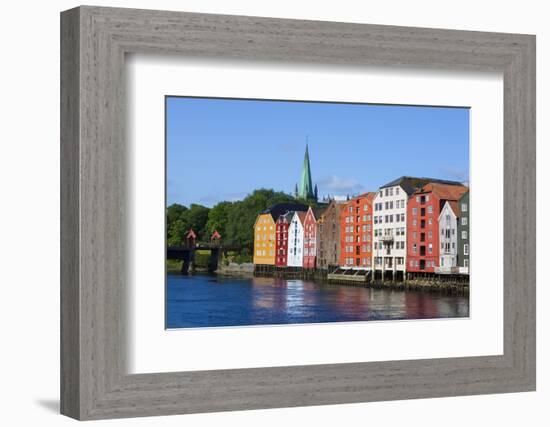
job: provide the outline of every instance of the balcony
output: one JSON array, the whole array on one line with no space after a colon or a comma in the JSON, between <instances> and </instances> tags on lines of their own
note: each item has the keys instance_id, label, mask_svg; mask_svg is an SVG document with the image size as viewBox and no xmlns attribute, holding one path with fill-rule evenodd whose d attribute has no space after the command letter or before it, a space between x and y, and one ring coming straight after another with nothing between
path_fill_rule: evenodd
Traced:
<instances>
[{"instance_id":1,"label":"balcony","mask_svg":"<svg viewBox=\"0 0 550 427\"><path fill-rule=\"evenodd\" d=\"M380 237L380 240L385 243L390 243L394 241L394 236L392 235L385 235Z\"/></svg>"}]
</instances>

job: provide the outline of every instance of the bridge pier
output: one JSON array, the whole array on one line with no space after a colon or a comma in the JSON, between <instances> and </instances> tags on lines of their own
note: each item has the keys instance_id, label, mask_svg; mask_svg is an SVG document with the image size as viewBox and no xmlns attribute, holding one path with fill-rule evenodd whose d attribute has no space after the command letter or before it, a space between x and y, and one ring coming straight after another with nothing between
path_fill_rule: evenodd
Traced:
<instances>
[{"instance_id":1,"label":"bridge pier","mask_svg":"<svg viewBox=\"0 0 550 427\"><path fill-rule=\"evenodd\" d=\"M185 251L183 254L182 260L183 260L182 264L181 273L185 275L189 274L190 267L191 268L191 272L194 272L195 268L195 250L191 249L192 250Z\"/></svg>"},{"instance_id":2,"label":"bridge pier","mask_svg":"<svg viewBox=\"0 0 550 427\"><path fill-rule=\"evenodd\" d=\"M211 248L210 251L210 256L208 262L208 272L210 273L214 273L218 268L220 253L220 248Z\"/></svg>"}]
</instances>

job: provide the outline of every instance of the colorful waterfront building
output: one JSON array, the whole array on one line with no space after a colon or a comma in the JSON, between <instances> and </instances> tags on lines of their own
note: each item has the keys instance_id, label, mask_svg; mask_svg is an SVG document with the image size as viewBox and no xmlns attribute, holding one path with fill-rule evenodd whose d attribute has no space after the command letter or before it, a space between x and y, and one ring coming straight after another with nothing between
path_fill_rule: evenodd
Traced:
<instances>
[{"instance_id":1,"label":"colorful waterfront building","mask_svg":"<svg viewBox=\"0 0 550 427\"><path fill-rule=\"evenodd\" d=\"M331 200L325 210L319 216L317 223L317 268L324 269L335 268L339 265L341 244L340 241L340 213L342 206L347 202Z\"/></svg>"},{"instance_id":2,"label":"colorful waterfront building","mask_svg":"<svg viewBox=\"0 0 550 427\"><path fill-rule=\"evenodd\" d=\"M373 201L376 193L365 193L351 199L342 205L340 211L340 266L345 267L370 270L372 266L373 207Z\"/></svg>"},{"instance_id":3,"label":"colorful waterfront building","mask_svg":"<svg viewBox=\"0 0 550 427\"><path fill-rule=\"evenodd\" d=\"M430 182L451 185L463 186L460 182L406 176L402 176L380 187L374 200L373 227L374 231L373 236L374 243L373 248L373 267L377 276L388 277L394 279L403 279L407 266L406 260L407 256L407 222L409 198L418 190Z\"/></svg>"},{"instance_id":4,"label":"colorful waterfront building","mask_svg":"<svg viewBox=\"0 0 550 427\"><path fill-rule=\"evenodd\" d=\"M469 240L470 236L469 199L469 190L462 195L458 201L459 214L458 233L458 260L459 272L462 274L469 274L470 248L470 244Z\"/></svg>"},{"instance_id":5,"label":"colorful waterfront building","mask_svg":"<svg viewBox=\"0 0 550 427\"><path fill-rule=\"evenodd\" d=\"M302 211L295 211L290 222L288 233L288 246L287 267L303 267L304 234L304 223L306 212Z\"/></svg>"},{"instance_id":6,"label":"colorful waterfront building","mask_svg":"<svg viewBox=\"0 0 550 427\"><path fill-rule=\"evenodd\" d=\"M254 248L253 263L259 265L275 265L276 237L276 222L281 214L291 211L307 211L308 206L302 204L292 203L279 203L263 211L258 215L254 224Z\"/></svg>"},{"instance_id":7,"label":"colorful waterfront building","mask_svg":"<svg viewBox=\"0 0 550 427\"><path fill-rule=\"evenodd\" d=\"M285 213L279 216L276 223L276 254L275 265L279 267L287 267L288 245L288 231L290 223L294 213L294 211Z\"/></svg>"},{"instance_id":8,"label":"colorful waterfront building","mask_svg":"<svg viewBox=\"0 0 550 427\"><path fill-rule=\"evenodd\" d=\"M440 253L439 256L440 257L439 266L435 268L435 272L441 274L458 273L457 262L458 264L458 222L459 214L457 201L446 201L439 216Z\"/></svg>"},{"instance_id":9,"label":"colorful waterfront building","mask_svg":"<svg viewBox=\"0 0 550 427\"><path fill-rule=\"evenodd\" d=\"M316 269L317 247L317 225L316 216L312 208L310 206L304 218L303 224L304 232L304 240L303 263L303 269Z\"/></svg>"},{"instance_id":10,"label":"colorful waterfront building","mask_svg":"<svg viewBox=\"0 0 550 427\"><path fill-rule=\"evenodd\" d=\"M462 185L430 182L413 193L409 198L407 205L407 272L418 273L434 273L436 268L440 266L440 242L439 217L442 209L447 201L456 203L459 198L469 189Z\"/></svg>"}]
</instances>

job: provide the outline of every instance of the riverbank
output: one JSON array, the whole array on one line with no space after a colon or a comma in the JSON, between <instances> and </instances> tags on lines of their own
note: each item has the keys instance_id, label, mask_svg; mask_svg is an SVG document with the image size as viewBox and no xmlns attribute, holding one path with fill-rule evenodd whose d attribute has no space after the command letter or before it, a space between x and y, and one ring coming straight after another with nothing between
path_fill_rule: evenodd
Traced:
<instances>
[{"instance_id":1,"label":"riverbank","mask_svg":"<svg viewBox=\"0 0 550 427\"><path fill-rule=\"evenodd\" d=\"M313 280L335 285L354 286L368 288L395 290L412 290L417 291L442 293L452 295L469 295L469 279L466 275L461 277L448 275L430 275L426 274L412 278L397 280L372 280L368 274L331 274L326 270L308 270L301 268L285 268L273 267L269 268L256 266L254 270L254 276L261 277L270 277L286 279Z\"/></svg>"},{"instance_id":2,"label":"riverbank","mask_svg":"<svg viewBox=\"0 0 550 427\"><path fill-rule=\"evenodd\" d=\"M254 277L254 263L244 263L240 264L236 263L230 263L226 265L219 265L217 270L215 272L216 274L224 276L247 277Z\"/></svg>"}]
</instances>

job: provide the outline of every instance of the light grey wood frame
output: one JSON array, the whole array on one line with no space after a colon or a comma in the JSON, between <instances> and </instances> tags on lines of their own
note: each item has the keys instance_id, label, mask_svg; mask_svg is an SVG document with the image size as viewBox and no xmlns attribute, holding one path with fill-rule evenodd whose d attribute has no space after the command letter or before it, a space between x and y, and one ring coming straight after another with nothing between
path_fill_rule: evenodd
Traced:
<instances>
[{"instance_id":1,"label":"light grey wood frame","mask_svg":"<svg viewBox=\"0 0 550 427\"><path fill-rule=\"evenodd\" d=\"M61 413L79 419L94 419L329 404L535 390L535 36L476 32L157 11L90 7L85 6L61 13ZM125 202L124 57L131 52L166 53L197 57L238 58L356 66L366 64L426 67L455 70L490 70L504 73L504 355L495 356L359 363L128 375L125 369Z\"/></svg>"}]
</instances>

